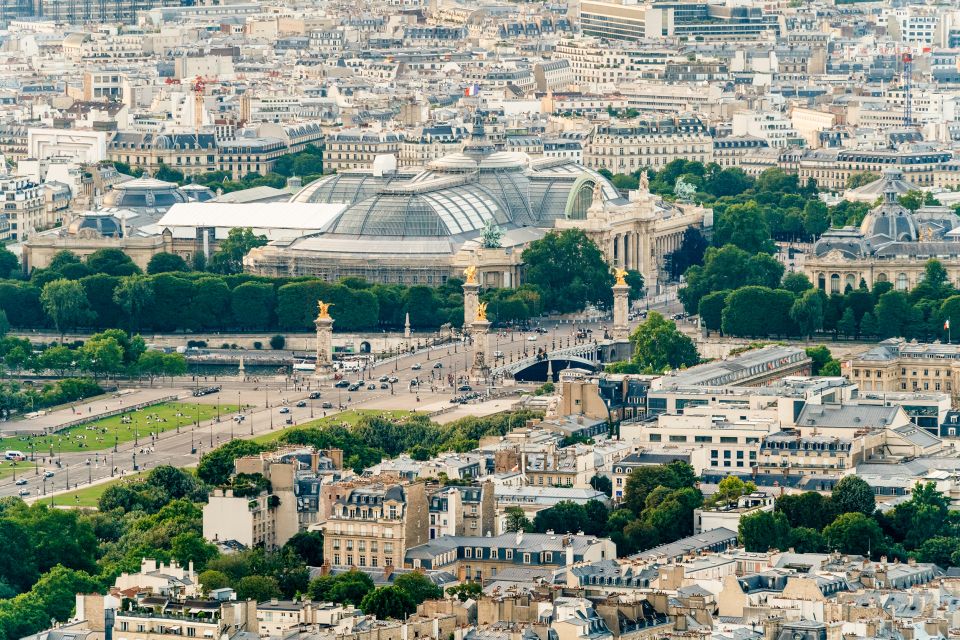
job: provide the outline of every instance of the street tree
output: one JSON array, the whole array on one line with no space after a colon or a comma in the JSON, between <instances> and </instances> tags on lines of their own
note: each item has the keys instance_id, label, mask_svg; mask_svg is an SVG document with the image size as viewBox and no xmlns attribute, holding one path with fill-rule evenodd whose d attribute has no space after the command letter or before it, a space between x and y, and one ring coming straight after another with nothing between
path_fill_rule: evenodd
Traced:
<instances>
[{"instance_id":1,"label":"street tree","mask_svg":"<svg viewBox=\"0 0 960 640\"><path fill-rule=\"evenodd\" d=\"M83 286L79 282L63 279L58 279L48 283L43 287L40 300L44 310L53 322L60 334L61 345L63 343L65 332L90 321L92 316Z\"/></svg>"},{"instance_id":2,"label":"street tree","mask_svg":"<svg viewBox=\"0 0 960 640\"><path fill-rule=\"evenodd\" d=\"M562 313L581 311L588 303L607 308L612 301L612 286L614 281L610 268L596 244L579 228L560 231L553 231L534 241L523 251L522 258L526 266L526 282L534 286L540 291L545 309Z\"/></svg>"},{"instance_id":3,"label":"street tree","mask_svg":"<svg viewBox=\"0 0 960 640\"><path fill-rule=\"evenodd\" d=\"M641 368L656 372L690 366L699 363L699 355L692 340L677 329L675 323L664 318L661 314L651 311L644 322L640 324L630 337L634 347L633 361Z\"/></svg>"}]
</instances>

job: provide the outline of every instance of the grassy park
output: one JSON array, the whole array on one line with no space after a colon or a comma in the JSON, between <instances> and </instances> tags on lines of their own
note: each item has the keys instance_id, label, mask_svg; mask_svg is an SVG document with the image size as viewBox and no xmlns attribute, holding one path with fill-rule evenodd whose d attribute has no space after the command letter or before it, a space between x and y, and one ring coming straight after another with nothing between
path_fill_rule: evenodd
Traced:
<instances>
[{"instance_id":1,"label":"grassy park","mask_svg":"<svg viewBox=\"0 0 960 640\"><path fill-rule=\"evenodd\" d=\"M335 425L355 426L364 416L382 416L390 419L403 420L412 413L404 410L371 410L353 409L322 418L304 422L294 426L289 426L255 437L250 440L263 444L269 444L275 442L286 432L293 429L297 429Z\"/></svg>"},{"instance_id":2,"label":"grassy park","mask_svg":"<svg viewBox=\"0 0 960 640\"><path fill-rule=\"evenodd\" d=\"M108 488L122 482L129 482L140 478L141 474L137 473L108 481L61 494L52 497L52 503L55 505L81 507L97 507L99 499ZM43 500L46 503L50 501L51 497L44 497Z\"/></svg>"},{"instance_id":3,"label":"grassy park","mask_svg":"<svg viewBox=\"0 0 960 640\"><path fill-rule=\"evenodd\" d=\"M50 435L36 436L23 435L0 438L0 450L18 450L28 455L34 447L38 454L92 451L105 449L136 439L149 438L151 433L160 433L192 424L198 420L202 423L216 417L218 410L216 405L172 402L167 402L78 425ZM237 411L237 405L219 405L219 416L227 418ZM0 469L1 478L8 464L4 464Z\"/></svg>"}]
</instances>

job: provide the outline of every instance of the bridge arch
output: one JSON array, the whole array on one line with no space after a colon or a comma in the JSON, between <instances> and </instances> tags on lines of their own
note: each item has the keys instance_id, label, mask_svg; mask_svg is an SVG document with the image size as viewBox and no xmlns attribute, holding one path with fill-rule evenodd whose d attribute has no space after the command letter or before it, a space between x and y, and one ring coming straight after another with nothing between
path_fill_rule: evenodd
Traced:
<instances>
[{"instance_id":1,"label":"bridge arch","mask_svg":"<svg viewBox=\"0 0 960 640\"><path fill-rule=\"evenodd\" d=\"M524 382L547 382L548 362L553 374L552 381L557 382L560 371L569 368L577 368L595 371L599 368L597 363L582 357L573 355L565 355L545 360L537 361L524 366L513 373L514 380Z\"/></svg>"}]
</instances>

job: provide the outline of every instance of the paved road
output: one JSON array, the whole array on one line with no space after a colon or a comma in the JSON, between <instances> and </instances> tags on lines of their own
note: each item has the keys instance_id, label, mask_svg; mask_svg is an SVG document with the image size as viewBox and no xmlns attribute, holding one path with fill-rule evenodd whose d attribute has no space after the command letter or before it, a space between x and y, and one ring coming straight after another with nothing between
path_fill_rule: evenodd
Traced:
<instances>
[{"instance_id":1,"label":"paved road","mask_svg":"<svg viewBox=\"0 0 960 640\"><path fill-rule=\"evenodd\" d=\"M74 488L166 464L182 467L194 465L205 452L234 438L248 438L287 426L288 416L296 424L335 413L336 409L322 409L323 401L347 408L420 410L431 412L450 405L449 401L460 382L450 385L448 373L456 379L466 375L472 361L472 351L458 344L380 362L371 370L362 373L363 378L376 384L377 389L352 392L334 387L330 381L319 383L307 377L300 379L208 380L224 387L218 396L206 396L197 402L251 405L239 423L224 414L220 422L206 421L196 427L184 427L146 439L97 452L63 453L55 460L39 457L17 473L16 480L26 480L26 485L16 485L13 477L0 478L0 496L16 495L21 491L28 491L27 500L43 499ZM491 336L491 350L504 352L505 360L521 358L524 352L531 354L541 347L549 349L566 341L578 327L591 327L597 340L602 340L604 322L576 323L544 322L545 333L499 333ZM476 415L502 410L506 404L502 401L478 405L459 406L453 416ZM185 380L165 389L163 393L178 393L181 400L193 401L191 394L192 382ZM671 313L677 303L667 301L649 307ZM396 377L399 381L386 389L380 388L380 376ZM311 401L307 399L310 392L319 389L322 398ZM347 374L350 380L359 378L361 373ZM294 406L301 400L308 402L306 407ZM290 413L279 413L284 406ZM416 379L420 386L410 385Z\"/></svg>"}]
</instances>

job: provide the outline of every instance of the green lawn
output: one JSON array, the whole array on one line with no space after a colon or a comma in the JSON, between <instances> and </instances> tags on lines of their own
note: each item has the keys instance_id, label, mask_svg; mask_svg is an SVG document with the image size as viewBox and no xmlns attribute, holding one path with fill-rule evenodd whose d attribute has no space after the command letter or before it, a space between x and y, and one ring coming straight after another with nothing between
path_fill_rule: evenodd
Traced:
<instances>
[{"instance_id":1,"label":"green lawn","mask_svg":"<svg viewBox=\"0 0 960 640\"><path fill-rule=\"evenodd\" d=\"M13 436L0 439L0 450L19 450L29 455L33 444L38 454L49 454L51 448L56 452L96 451L112 447L116 443L132 442L137 434L140 440L149 440L151 432L160 433L182 426L190 425L199 417L200 423L208 421L217 415L217 406L209 404L179 403L171 402L156 405L72 427L48 436ZM219 410L220 415L227 418L238 409L236 405L220 405Z\"/></svg>"},{"instance_id":2,"label":"green lawn","mask_svg":"<svg viewBox=\"0 0 960 640\"><path fill-rule=\"evenodd\" d=\"M139 479L141 474L129 475L109 481L79 489L70 492L57 495L52 497L53 504L56 505L82 507L97 507L99 499L108 488L120 482L128 482L135 479ZM49 503L51 497L44 497L40 499L45 503Z\"/></svg>"},{"instance_id":3,"label":"green lawn","mask_svg":"<svg viewBox=\"0 0 960 640\"><path fill-rule=\"evenodd\" d=\"M340 424L355 425L362 417L371 415L380 416L396 419L404 419L411 415L411 412L403 410L349 410L326 417L302 423L295 426L289 426L255 437L250 440L263 444L269 444L278 440L282 434L292 429L311 427L317 427Z\"/></svg>"}]
</instances>

